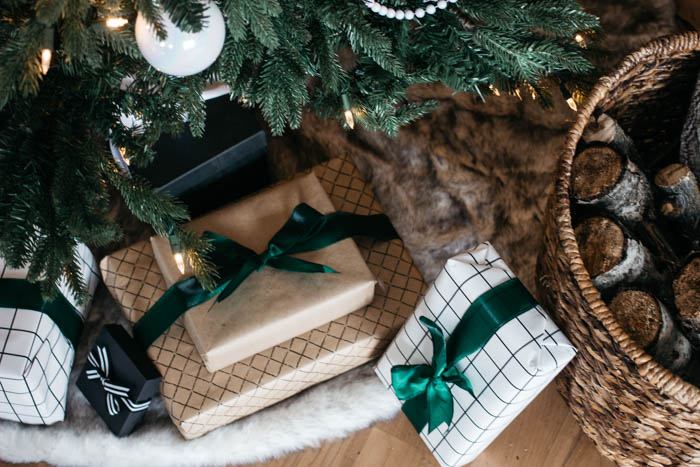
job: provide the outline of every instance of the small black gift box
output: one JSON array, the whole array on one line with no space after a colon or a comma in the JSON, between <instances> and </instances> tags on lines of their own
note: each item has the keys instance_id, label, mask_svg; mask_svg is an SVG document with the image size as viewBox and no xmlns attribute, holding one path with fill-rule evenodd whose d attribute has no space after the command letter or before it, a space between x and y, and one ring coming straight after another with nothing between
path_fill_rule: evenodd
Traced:
<instances>
[{"instance_id":1,"label":"small black gift box","mask_svg":"<svg viewBox=\"0 0 700 467\"><path fill-rule=\"evenodd\" d=\"M120 437L129 435L142 419L153 397L158 394L161 376L151 361L129 334L120 325L106 325L100 332L77 381L77 386L115 435Z\"/></svg>"}]
</instances>

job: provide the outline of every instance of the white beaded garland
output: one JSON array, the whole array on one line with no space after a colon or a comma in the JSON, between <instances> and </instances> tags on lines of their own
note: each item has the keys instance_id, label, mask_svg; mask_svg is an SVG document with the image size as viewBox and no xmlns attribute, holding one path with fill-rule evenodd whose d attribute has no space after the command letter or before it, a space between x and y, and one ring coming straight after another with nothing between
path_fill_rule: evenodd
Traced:
<instances>
[{"instance_id":1,"label":"white beaded garland","mask_svg":"<svg viewBox=\"0 0 700 467\"><path fill-rule=\"evenodd\" d=\"M418 8L414 10L396 10L383 5L375 0L365 0L365 5L373 12L385 17L398 20L410 20L423 18L427 14L433 15L438 9L445 9L449 3L456 3L458 0L422 0L426 3L430 3L424 8Z\"/></svg>"}]
</instances>

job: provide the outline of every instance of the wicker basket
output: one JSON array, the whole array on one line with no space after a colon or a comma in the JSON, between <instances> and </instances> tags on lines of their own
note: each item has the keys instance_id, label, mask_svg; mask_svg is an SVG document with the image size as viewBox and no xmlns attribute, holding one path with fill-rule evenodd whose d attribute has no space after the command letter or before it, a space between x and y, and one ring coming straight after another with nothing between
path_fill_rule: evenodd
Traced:
<instances>
[{"instance_id":1,"label":"wicker basket","mask_svg":"<svg viewBox=\"0 0 700 467\"><path fill-rule=\"evenodd\" d=\"M684 381L658 364L623 331L601 298L582 262L572 225L569 194L572 162L578 141L591 115L605 112L613 116L635 141L642 156L652 161L677 151L677 143L700 65L700 34L693 32L654 41L627 57L617 70L601 79L581 109L569 133L559 162L555 190L548 205L544 249L538 261L538 291L543 304L553 312L556 320L579 350L579 354L558 379L560 391L586 434L592 438L603 455L622 465L700 465L700 389Z\"/></svg>"}]
</instances>

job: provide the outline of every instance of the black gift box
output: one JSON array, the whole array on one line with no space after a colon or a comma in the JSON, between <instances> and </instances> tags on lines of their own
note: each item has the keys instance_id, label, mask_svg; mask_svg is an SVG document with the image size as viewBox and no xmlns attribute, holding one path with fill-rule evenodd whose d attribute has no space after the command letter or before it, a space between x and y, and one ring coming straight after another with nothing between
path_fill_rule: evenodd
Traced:
<instances>
[{"instance_id":1,"label":"black gift box","mask_svg":"<svg viewBox=\"0 0 700 467\"><path fill-rule=\"evenodd\" d=\"M187 204L193 217L198 216L243 196L260 190L269 184L269 172L266 162L266 139L265 134L252 112L225 95L207 101L205 131L203 137L193 137L187 123L183 133L175 137L163 134L155 146L156 157L150 165L144 168L133 168L129 170L146 178L160 192L167 192L179 198Z\"/></svg>"},{"instance_id":2,"label":"black gift box","mask_svg":"<svg viewBox=\"0 0 700 467\"><path fill-rule=\"evenodd\" d=\"M77 386L115 435L122 437L130 434L143 418L146 411L144 407L159 391L161 376L146 354L126 331L120 325L106 325L101 331L92 348L90 356L82 370L77 381Z\"/></svg>"}]
</instances>

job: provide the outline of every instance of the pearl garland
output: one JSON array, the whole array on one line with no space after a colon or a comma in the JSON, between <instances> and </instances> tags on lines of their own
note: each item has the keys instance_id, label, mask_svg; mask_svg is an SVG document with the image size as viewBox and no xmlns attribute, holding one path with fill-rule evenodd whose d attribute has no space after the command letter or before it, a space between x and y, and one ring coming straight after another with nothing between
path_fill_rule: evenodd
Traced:
<instances>
[{"instance_id":1,"label":"pearl garland","mask_svg":"<svg viewBox=\"0 0 700 467\"><path fill-rule=\"evenodd\" d=\"M430 3L424 8L418 8L414 10L396 10L381 4L375 0L365 0L365 5L373 12L391 19L402 20L410 20L423 18L427 14L433 15L438 9L445 9L448 3L456 3L458 0L422 0L426 3Z\"/></svg>"}]
</instances>

